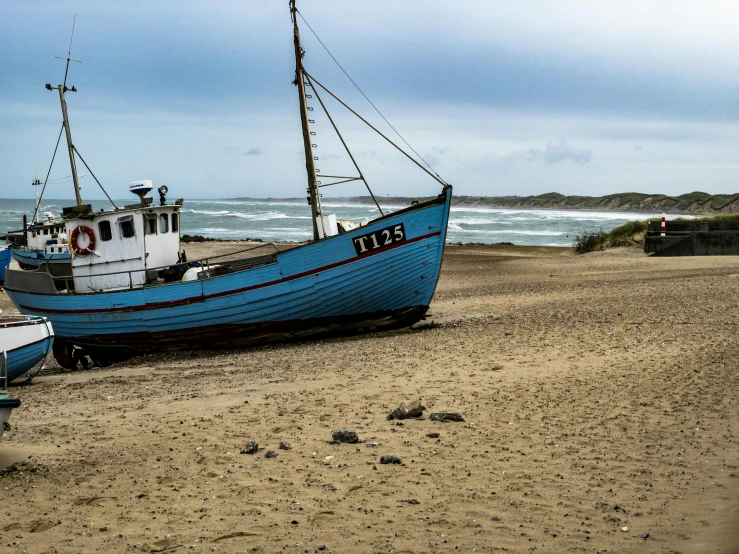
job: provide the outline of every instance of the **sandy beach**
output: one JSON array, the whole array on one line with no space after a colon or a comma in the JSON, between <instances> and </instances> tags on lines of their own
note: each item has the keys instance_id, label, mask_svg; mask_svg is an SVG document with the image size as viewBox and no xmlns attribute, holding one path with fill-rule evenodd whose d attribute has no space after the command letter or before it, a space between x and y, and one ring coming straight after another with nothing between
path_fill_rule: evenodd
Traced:
<instances>
[{"instance_id":1,"label":"sandy beach","mask_svg":"<svg viewBox=\"0 0 739 554\"><path fill-rule=\"evenodd\" d=\"M739 259L735 257L648 258L639 249L617 249L575 257L570 249L492 246L448 246L441 279L427 320L411 330L238 350L182 352L145 356L103 369L63 372L53 362L28 385L11 387L11 394L23 400L0 447L0 551L9 553L150 552L552 552L739 553ZM427 409L421 419L387 420L387 415L400 404L420 399ZM331 445L333 429L354 428L361 442ZM187 245L190 260L230 245ZM430 413L459 412L464 422L432 422ZM249 440L259 443L258 453L241 454ZM0 293L0 309L14 311L7 295ZM381 456L398 456L402 464L380 464Z\"/></svg>"}]
</instances>

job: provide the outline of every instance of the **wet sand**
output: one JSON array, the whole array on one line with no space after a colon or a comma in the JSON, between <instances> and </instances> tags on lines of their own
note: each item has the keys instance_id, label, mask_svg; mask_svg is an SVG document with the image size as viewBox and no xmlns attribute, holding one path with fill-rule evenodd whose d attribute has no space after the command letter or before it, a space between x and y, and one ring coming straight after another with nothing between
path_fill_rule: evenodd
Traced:
<instances>
[{"instance_id":1,"label":"wet sand","mask_svg":"<svg viewBox=\"0 0 739 554\"><path fill-rule=\"evenodd\" d=\"M739 553L739 257L649 258L632 248L575 256L565 249L488 246L449 246L428 321L412 330L233 351L189 352L146 356L104 369L62 373L53 363L29 385L10 389L23 401L0 448L0 549L4 552L589 552ZM420 420L388 421L386 415L401 403L419 399L428 409ZM329 445L332 429L355 428L362 443ZM460 412L465 422L431 422L429 412ZM187 245L189 259L227 245ZM257 454L240 454L248 440L260 444ZM379 464L384 455L399 456L403 464ZM0 308L11 309L7 296L0 293ZM290 442L292 450L280 450L280 441Z\"/></svg>"}]
</instances>

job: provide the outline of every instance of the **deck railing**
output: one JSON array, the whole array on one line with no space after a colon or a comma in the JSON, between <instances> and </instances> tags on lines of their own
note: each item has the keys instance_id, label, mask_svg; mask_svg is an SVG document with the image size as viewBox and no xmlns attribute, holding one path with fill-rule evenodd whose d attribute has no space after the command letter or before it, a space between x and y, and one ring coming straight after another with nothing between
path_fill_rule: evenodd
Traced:
<instances>
[{"instance_id":1,"label":"deck railing","mask_svg":"<svg viewBox=\"0 0 739 554\"><path fill-rule=\"evenodd\" d=\"M212 278L210 271L213 266L218 266L219 262L232 261L236 264L240 263L244 266L235 270L246 269L254 265L243 262L248 262L249 258L244 258L236 260L223 260L231 257L249 252L254 252L260 249L271 247L274 251L272 257L286 249L281 250L277 244L271 242L261 244L233 252L185 262L177 262L158 267L116 271L89 275L68 275L54 276L49 271L48 264L42 264L36 271L47 273L55 283L63 282L65 290L72 291L69 280L73 282L74 278L96 278L117 275L128 275L128 290L145 286L145 284L135 285L133 275L143 273L156 272L169 268L186 264L192 267L199 267L193 264L200 264L201 274L198 278L199 280ZM254 256L255 260L268 256L268 252L262 256Z\"/></svg>"}]
</instances>

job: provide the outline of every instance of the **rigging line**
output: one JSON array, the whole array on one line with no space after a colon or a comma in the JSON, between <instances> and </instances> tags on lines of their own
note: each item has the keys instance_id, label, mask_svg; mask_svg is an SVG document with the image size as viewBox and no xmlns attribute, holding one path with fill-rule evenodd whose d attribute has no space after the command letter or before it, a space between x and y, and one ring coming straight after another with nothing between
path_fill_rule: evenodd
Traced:
<instances>
[{"instance_id":1,"label":"rigging line","mask_svg":"<svg viewBox=\"0 0 739 554\"><path fill-rule=\"evenodd\" d=\"M64 130L64 125L62 125L57 141L52 158L44 183L40 197L38 202L35 208L34 215L32 221L36 221L39 206L44 193L53 164L58 148L63 130Z\"/></svg>"},{"instance_id":2,"label":"rigging line","mask_svg":"<svg viewBox=\"0 0 739 554\"><path fill-rule=\"evenodd\" d=\"M94 174L91 169L82 157L77 149L73 144L74 151L83 163L93 177L115 209L118 209L116 205L108 194L107 192L100 182Z\"/></svg>"},{"instance_id":3,"label":"rigging line","mask_svg":"<svg viewBox=\"0 0 739 554\"><path fill-rule=\"evenodd\" d=\"M359 177L355 177L353 178L347 178L347 179L331 183L323 184L318 185L319 188L324 187L336 185L354 181L361 180L361 178Z\"/></svg>"},{"instance_id":4,"label":"rigging line","mask_svg":"<svg viewBox=\"0 0 739 554\"><path fill-rule=\"evenodd\" d=\"M337 101L384 139L398 150L422 170L443 186L449 186L440 176L432 174L429 170L424 167L415 159L402 149L365 119L323 85L314 77L310 75L304 70L303 73L329 94Z\"/></svg>"},{"instance_id":5,"label":"rigging line","mask_svg":"<svg viewBox=\"0 0 739 554\"><path fill-rule=\"evenodd\" d=\"M311 87L322 108L326 114L331 124L338 136L351 160L359 174L360 179L363 181L381 215L384 216L384 214L370 187L347 145L322 100L317 90L313 85L312 81L309 75L303 69L303 73L308 81L308 83Z\"/></svg>"},{"instance_id":6,"label":"rigging line","mask_svg":"<svg viewBox=\"0 0 739 554\"><path fill-rule=\"evenodd\" d=\"M51 184L56 184L61 182L66 181L72 178L71 174L70 176L61 177L53 179L48 182Z\"/></svg>"},{"instance_id":7,"label":"rigging line","mask_svg":"<svg viewBox=\"0 0 739 554\"><path fill-rule=\"evenodd\" d=\"M315 37L333 60L351 82L377 112L380 116L400 138L437 177L446 184L444 180L422 156L414 149L385 117L344 69L338 61L333 55L302 15L299 10L296 9L296 11L306 25L311 31Z\"/></svg>"}]
</instances>

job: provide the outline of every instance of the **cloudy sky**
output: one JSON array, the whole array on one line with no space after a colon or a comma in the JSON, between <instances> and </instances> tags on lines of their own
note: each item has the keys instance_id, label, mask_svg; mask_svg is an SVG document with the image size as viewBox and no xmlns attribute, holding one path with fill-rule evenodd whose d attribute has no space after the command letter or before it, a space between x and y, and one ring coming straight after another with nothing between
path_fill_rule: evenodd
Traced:
<instances>
[{"instance_id":1,"label":"cloudy sky","mask_svg":"<svg viewBox=\"0 0 739 554\"><path fill-rule=\"evenodd\" d=\"M632 191L673 194L702 190L712 193L739 193L739 5L736 1L628 0L621 2L568 1L426 0L297 0L302 15L360 87L418 153L462 195L524 195L548 192L595 195ZM173 195L189 198L303 196L306 182L296 93L290 17L286 0L144 1L3 0L0 33L0 197L32 197L31 179L45 177L61 124L58 94L44 89L44 83L61 84L67 51L73 18L77 16L72 58L68 83L79 90L67 95L74 144L114 198L126 197L129 181L151 178L156 186L166 184ZM341 109L332 106L332 113L377 195L432 195L439 186ZM385 132L393 133L337 67L301 19L306 69ZM317 165L325 174L347 174L351 169L314 97ZM46 197L72 197L66 150L59 149ZM90 176L82 178L85 199L103 197ZM356 186L324 189L324 196L362 194Z\"/></svg>"}]
</instances>

